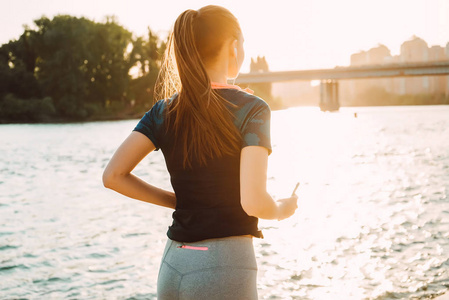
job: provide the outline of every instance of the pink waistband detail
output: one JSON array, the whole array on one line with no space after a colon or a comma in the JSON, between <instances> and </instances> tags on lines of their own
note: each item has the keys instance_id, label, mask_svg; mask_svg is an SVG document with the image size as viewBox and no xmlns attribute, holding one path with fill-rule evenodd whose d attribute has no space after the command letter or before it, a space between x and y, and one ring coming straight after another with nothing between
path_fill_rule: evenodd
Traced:
<instances>
[{"instance_id":1,"label":"pink waistband detail","mask_svg":"<svg viewBox=\"0 0 449 300\"><path fill-rule=\"evenodd\" d=\"M183 245L178 247L181 248L195 250L207 251L208 249L208 247L203 247L199 246L201 247L193 246Z\"/></svg>"}]
</instances>

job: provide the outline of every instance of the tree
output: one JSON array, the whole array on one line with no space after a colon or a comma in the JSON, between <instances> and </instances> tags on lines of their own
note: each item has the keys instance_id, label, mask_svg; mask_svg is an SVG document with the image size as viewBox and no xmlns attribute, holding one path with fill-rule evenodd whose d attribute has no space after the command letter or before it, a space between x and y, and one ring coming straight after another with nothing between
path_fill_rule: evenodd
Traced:
<instances>
[{"instance_id":1,"label":"tree","mask_svg":"<svg viewBox=\"0 0 449 300\"><path fill-rule=\"evenodd\" d=\"M44 90L44 94L50 96L55 100L56 108L61 115L69 117L84 118L94 113L99 109L104 109L112 102L122 102L127 93L129 80L128 73L132 63L125 56L126 49L131 42L132 34L117 23L115 19L111 17L107 18L106 23L96 23L86 19L63 15L59 15L50 20L45 17L35 21L38 28L36 33L39 37L35 45L38 55L35 74Z\"/></svg>"},{"instance_id":2,"label":"tree","mask_svg":"<svg viewBox=\"0 0 449 300\"><path fill-rule=\"evenodd\" d=\"M138 70L138 77L132 80L131 85L132 94L136 107L147 109L153 101L153 95L154 87L161 65L161 61L166 48L167 40L161 41L148 27L148 34L147 39L140 37L136 39L133 45L133 54L137 62L136 66Z\"/></svg>"},{"instance_id":3,"label":"tree","mask_svg":"<svg viewBox=\"0 0 449 300\"><path fill-rule=\"evenodd\" d=\"M106 17L104 21L99 23L83 18L79 18L67 15L59 15L51 19L45 17L35 20L33 30L27 26L18 40L14 40L0 47L0 122L34 121L54 119L65 120L79 120L103 118L122 117L136 113L141 114L150 106L153 94L152 90L159 72L160 64L165 48L166 42L162 41L148 28L148 35L144 37L133 37L132 33L121 26L113 16ZM135 67L139 69L138 78L131 78L130 70Z\"/></svg>"}]
</instances>

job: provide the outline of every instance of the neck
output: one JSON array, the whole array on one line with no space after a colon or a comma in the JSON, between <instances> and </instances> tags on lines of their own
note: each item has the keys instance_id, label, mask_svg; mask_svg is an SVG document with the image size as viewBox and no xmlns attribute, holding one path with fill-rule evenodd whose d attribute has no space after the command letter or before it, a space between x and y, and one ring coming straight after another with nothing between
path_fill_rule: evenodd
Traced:
<instances>
[{"instance_id":1,"label":"neck","mask_svg":"<svg viewBox=\"0 0 449 300\"><path fill-rule=\"evenodd\" d=\"M206 66L206 70L210 79L211 82L221 83L223 84L227 84L228 66L228 62L225 58L221 60L217 60L221 62L219 65L218 63L212 66Z\"/></svg>"},{"instance_id":2,"label":"neck","mask_svg":"<svg viewBox=\"0 0 449 300\"><path fill-rule=\"evenodd\" d=\"M223 84L227 84L227 76L223 74L215 73L208 72L209 77L211 82L221 83Z\"/></svg>"}]
</instances>

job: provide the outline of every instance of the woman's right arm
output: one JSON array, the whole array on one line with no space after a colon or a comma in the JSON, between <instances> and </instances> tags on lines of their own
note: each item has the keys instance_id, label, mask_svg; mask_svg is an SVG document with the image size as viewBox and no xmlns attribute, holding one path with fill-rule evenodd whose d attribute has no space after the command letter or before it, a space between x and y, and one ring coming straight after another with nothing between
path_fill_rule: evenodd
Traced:
<instances>
[{"instance_id":1,"label":"woman's right arm","mask_svg":"<svg viewBox=\"0 0 449 300\"><path fill-rule=\"evenodd\" d=\"M150 139L140 132L133 131L118 148L106 167L103 173L103 182L104 186L124 195L131 198L165 207L175 209L176 205L176 196L174 192L164 190L149 184L131 173L138 163L147 155L157 148Z\"/></svg>"},{"instance_id":2,"label":"woman's right arm","mask_svg":"<svg viewBox=\"0 0 449 300\"><path fill-rule=\"evenodd\" d=\"M241 150L240 173L240 184L241 204L243 209L248 215L263 219L276 219L281 220L289 217L293 215L297 207L297 201L298 197L295 195L288 198L281 199L275 202L266 190L267 174L268 156L268 152L267 148L260 146L246 146Z\"/></svg>"}]
</instances>

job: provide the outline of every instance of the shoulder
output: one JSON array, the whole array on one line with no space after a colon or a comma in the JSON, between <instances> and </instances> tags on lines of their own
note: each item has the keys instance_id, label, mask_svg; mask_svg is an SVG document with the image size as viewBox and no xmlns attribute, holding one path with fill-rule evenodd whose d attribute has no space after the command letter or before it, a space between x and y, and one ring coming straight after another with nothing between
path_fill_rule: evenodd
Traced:
<instances>
[{"instance_id":1,"label":"shoulder","mask_svg":"<svg viewBox=\"0 0 449 300\"><path fill-rule=\"evenodd\" d=\"M258 96L251 94L249 94L243 91L239 91L239 93L244 94L245 94L245 98L246 100L251 102L255 105L267 107L269 107L268 103L262 98Z\"/></svg>"},{"instance_id":2,"label":"shoulder","mask_svg":"<svg viewBox=\"0 0 449 300\"><path fill-rule=\"evenodd\" d=\"M223 96L228 100L232 102L237 105L241 111L248 113L254 112L262 110L266 110L271 111L269 104L262 98L253 94L251 94L241 90L230 89L228 90L223 90L224 92Z\"/></svg>"},{"instance_id":3,"label":"shoulder","mask_svg":"<svg viewBox=\"0 0 449 300\"><path fill-rule=\"evenodd\" d=\"M164 109L177 97L178 93L177 92L172 95L172 96L168 98L160 99L153 103L152 108L151 106L150 110L155 110L160 111Z\"/></svg>"},{"instance_id":4,"label":"shoulder","mask_svg":"<svg viewBox=\"0 0 449 300\"><path fill-rule=\"evenodd\" d=\"M271 109L268 103L263 99L259 97L255 96L255 100L254 101L256 106L261 110L267 110L271 112Z\"/></svg>"},{"instance_id":5,"label":"shoulder","mask_svg":"<svg viewBox=\"0 0 449 300\"><path fill-rule=\"evenodd\" d=\"M162 99L155 102L151 108L145 114L144 118L145 118L154 122L157 124L161 124L163 120L163 115L162 113L164 109L163 109L165 105L165 100Z\"/></svg>"},{"instance_id":6,"label":"shoulder","mask_svg":"<svg viewBox=\"0 0 449 300\"><path fill-rule=\"evenodd\" d=\"M160 99L153 103L153 104L146 114L154 116L162 116L164 112L164 111L173 98L172 97L170 98L164 99Z\"/></svg>"},{"instance_id":7,"label":"shoulder","mask_svg":"<svg viewBox=\"0 0 449 300\"><path fill-rule=\"evenodd\" d=\"M161 99L154 102L154 103L150 110L156 110L158 111L163 110L167 103L168 99Z\"/></svg>"},{"instance_id":8,"label":"shoulder","mask_svg":"<svg viewBox=\"0 0 449 300\"><path fill-rule=\"evenodd\" d=\"M158 126L163 124L165 117L164 113L164 109L166 106L166 101L165 99L161 99L153 103L153 104L150 109L146 112L142 118L140 123L145 124L152 124L152 126Z\"/></svg>"},{"instance_id":9,"label":"shoulder","mask_svg":"<svg viewBox=\"0 0 449 300\"><path fill-rule=\"evenodd\" d=\"M239 94L244 94L239 96L243 97L242 98L242 105L243 103L242 110L248 115L259 115L260 113L271 114L271 109L269 105L264 99L260 97L255 95L249 94L243 91L238 91Z\"/></svg>"}]
</instances>

